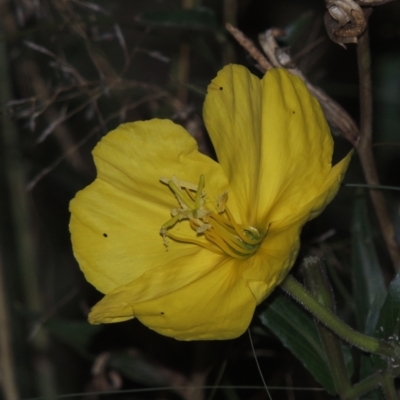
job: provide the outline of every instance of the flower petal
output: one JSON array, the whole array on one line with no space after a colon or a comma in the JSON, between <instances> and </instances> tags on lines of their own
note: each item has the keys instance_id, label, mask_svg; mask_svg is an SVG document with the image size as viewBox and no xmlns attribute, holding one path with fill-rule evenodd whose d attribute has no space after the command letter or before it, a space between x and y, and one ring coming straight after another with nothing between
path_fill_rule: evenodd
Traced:
<instances>
[{"instance_id":1,"label":"flower petal","mask_svg":"<svg viewBox=\"0 0 400 400\"><path fill-rule=\"evenodd\" d=\"M266 237L256 254L249 260L247 268L243 273L243 278L248 281L248 286L257 300L257 305L261 302L272 292L275 287L279 285L286 276L294 263L297 256L300 245L300 233L303 226L306 222L320 214L329 202L333 199L337 192L351 158L352 152L332 168L328 176L320 189L320 194L311 200L308 204L302 205L302 208L297 210L296 215L286 214L282 209L282 218L272 223L271 224Z\"/></svg>"},{"instance_id":2,"label":"flower petal","mask_svg":"<svg viewBox=\"0 0 400 400\"><path fill-rule=\"evenodd\" d=\"M262 230L272 222L290 216L296 219L301 219L312 211L305 206L319 196L332 167L331 162L333 147L333 141L324 115L318 102L309 92L302 80L283 69L273 69L267 72L261 81L242 66L230 65L222 70L209 86L204 108L204 120L220 162L229 180L246 223Z\"/></svg>"},{"instance_id":3,"label":"flower petal","mask_svg":"<svg viewBox=\"0 0 400 400\"><path fill-rule=\"evenodd\" d=\"M219 164L198 152L196 142L182 127L167 120L152 120L145 122L139 122L124 124L104 137L96 147L93 152L98 174L97 178L93 183L77 194L70 204L71 217L70 228L74 253L87 280L103 293L107 293L118 287L136 279L150 269L172 263L181 268L186 268L186 256L199 256L193 258L194 267L201 267L205 264L214 264L220 256L205 250L198 246L184 243L178 243L171 240L167 250L159 233L161 226L171 218L171 210L179 205L174 195L166 185L159 182L159 177L171 177L175 174L179 179L197 184L201 174L205 175L207 195L214 200L223 192L230 190L225 176ZM189 232L194 235L187 224L179 223L175 231L183 236ZM234 208L235 201L233 197L230 202Z\"/></svg>"},{"instance_id":4,"label":"flower petal","mask_svg":"<svg viewBox=\"0 0 400 400\"><path fill-rule=\"evenodd\" d=\"M314 189L314 196L308 202L299 203L293 197L288 199L286 203L286 208L276 206L273 210L274 221L270 223L273 229L284 229L287 225L295 223L300 220L304 221L303 224L318 216L333 199L336 195L338 191L352 157L353 151L352 151L332 168L322 184L321 187Z\"/></svg>"},{"instance_id":5,"label":"flower petal","mask_svg":"<svg viewBox=\"0 0 400 400\"><path fill-rule=\"evenodd\" d=\"M322 189L331 171L332 163L333 141L324 115L318 102L309 92L302 79L281 69L276 69L268 72L262 80L263 92L263 117L262 128L264 137L261 163L260 168L258 218L270 223L285 216L291 216L296 219L310 213L312 209L307 209L306 205L313 203L313 199L321 196L321 192L329 188Z\"/></svg>"},{"instance_id":6,"label":"flower petal","mask_svg":"<svg viewBox=\"0 0 400 400\"><path fill-rule=\"evenodd\" d=\"M208 87L207 94L203 109L203 116L205 124L215 149L218 159L224 170L237 200L242 223L255 226L256 216L256 206L258 195L258 186L261 155L261 118L262 93L260 79L250 73L245 67L237 65L228 65L222 69Z\"/></svg>"},{"instance_id":7,"label":"flower petal","mask_svg":"<svg viewBox=\"0 0 400 400\"><path fill-rule=\"evenodd\" d=\"M307 204L302 205L302 208L298 208L296 214L286 214L285 210L282 210L282 218L272 222L268 231L267 236L261 245L258 251L249 261L248 266L242 275L248 282L248 286L257 300L257 305L261 302L272 292L275 287L279 285L286 276L294 263L297 256L300 245L300 235L302 227L306 222L320 214L329 202L333 199L337 192L351 158L352 152L332 168L328 176L320 189L320 194L314 198Z\"/></svg>"},{"instance_id":8,"label":"flower petal","mask_svg":"<svg viewBox=\"0 0 400 400\"><path fill-rule=\"evenodd\" d=\"M258 251L249 261L248 267L243 271L243 277L248 283L250 289L255 297L258 304L262 302L282 281L286 276L294 263L297 256L300 245L300 232L305 220L292 224L283 229L270 230Z\"/></svg>"},{"instance_id":9,"label":"flower petal","mask_svg":"<svg viewBox=\"0 0 400 400\"><path fill-rule=\"evenodd\" d=\"M199 277L188 284L188 272L171 265L164 268L157 268L124 286L116 289L105 296L92 310L89 319L92 323L117 322L131 318L136 317L145 325L161 334L183 340L231 339L240 336L247 328L252 318L256 304L255 299L241 275L247 263L225 258L225 260L211 268L206 267ZM187 260L188 269L192 269L191 260Z\"/></svg>"}]
</instances>

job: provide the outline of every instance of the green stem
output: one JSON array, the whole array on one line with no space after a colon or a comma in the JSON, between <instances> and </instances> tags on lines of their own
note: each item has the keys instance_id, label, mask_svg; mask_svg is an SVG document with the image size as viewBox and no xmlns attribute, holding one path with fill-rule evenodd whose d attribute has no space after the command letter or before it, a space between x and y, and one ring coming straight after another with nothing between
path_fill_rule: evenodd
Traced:
<instances>
[{"instance_id":1,"label":"green stem","mask_svg":"<svg viewBox=\"0 0 400 400\"><path fill-rule=\"evenodd\" d=\"M362 381L356 384L346 392L346 393L342 398L342 400L358 400L362 396L378 388L381 384L383 379L382 374L378 373L374 373L376 374L371 375Z\"/></svg>"},{"instance_id":2,"label":"green stem","mask_svg":"<svg viewBox=\"0 0 400 400\"><path fill-rule=\"evenodd\" d=\"M395 357L395 348L390 344L376 338L370 337L356 331L342 321L335 315L317 301L313 297L296 279L289 275L280 285L281 289L291 296L296 300L311 313L321 322L340 337L349 343L367 352L380 355L389 358Z\"/></svg>"},{"instance_id":3,"label":"green stem","mask_svg":"<svg viewBox=\"0 0 400 400\"><path fill-rule=\"evenodd\" d=\"M383 377L382 384L382 388L386 400L398 400L398 398L395 387L394 382L394 378L390 375L392 374L385 374Z\"/></svg>"}]
</instances>

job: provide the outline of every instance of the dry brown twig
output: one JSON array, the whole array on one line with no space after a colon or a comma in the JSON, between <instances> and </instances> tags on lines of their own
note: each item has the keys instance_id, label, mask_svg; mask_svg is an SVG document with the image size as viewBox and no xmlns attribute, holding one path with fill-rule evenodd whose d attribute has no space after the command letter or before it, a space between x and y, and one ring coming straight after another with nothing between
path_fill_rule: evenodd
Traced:
<instances>
[{"instance_id":1,"label":"dry brown twig","mask_svg":"<svg viewBox=\"0 0 400 400\"><path fill-rule=\"evenodd\" d=\"M368 7L380 5L394 0L326 0L326 5L327 11L325 14L324 19L326 30L331 40L337 43L345 48L344 43L358 43L358 38L365 30L367 26L367 22L369 15L365 8L362 10L361 6Z\"/></svg>"},{"instance_id":2,"label":"dry brown twig","mask_svg":"<svg viewBox=\"0 0 400 400\"><path fill-rule=\"evenodd\" d=\"M63 161L67 159L73 167L85 173L85 166L77 149L96 133L106 130L105 123L110 120L117 119L126 111L135 109L139 105L159 99L166 98L176 112L184 109L180 101L173 101L169 93L159 87L142 82L128 81L122 77L128 67L133 54L137 51L136 46L130 55L122 33L119 27L115 27L115 35L123 51L125 59L125 64L121 71L116 72L110 62L89 38L85 30L85 26L81 21L79 13L75 13L73 3L81 5L90 5L86 2L82 3L78 1L68 2L61 0L52 0L53 4L69 29L82 40L88 50L88 54L98 72L98 80L87 80L74 65L68 62L64 55L53 52L44 46L30 41L23 43L32 50L40 53L49 58L48 64L65 77L68 83L54 88L48 87L43 80L38 65L32 60L27 60L19 64L16 69L17 79L21 92L25 99L16 101L11 101L8 105L8 110L15 118L28 119L29 126L33 132L39 117L47 121L47 125L38 136L36 143L40 144L48 137L52 135L61 143L62 153L53 163L39 172L27 185L27 191L32 190L38 182ZM110 92L124 92L132 88L139 88L147 93L144 96L131 104L127 104L117 113L104 117L97 103L100 97ZM76 144L71 142L67 122L70 118L78 113L82 113L86 111L87 119L97 116L98 126ZM73 102L69 100L78 100L78 104ZM121 122L125 119L120 118Z\"/></svg>"},{"instance_id":3,"label":"dry brown twig","mask_svg":"<svg viewBox=\"0 0 400 400\"><path fill-rule=\"evenodd\" d=\"M358 129L354 121L344 109L334 100L323 91L310 83L298 68L294 67L289 54L279 48L275 38L281 34L281 30L274 28L270 29L259 35L260 44L268 58L268 59L258 50L252 41L236 28L229 24L225 27L234 37L249 53L257 62L262 72L265 72L270 69L276 67L282 67L288 69L291 73L300 77L304 80L311 93L319 100L328 120L334 127L338 128L349 141L355 146L358 138Z\"/></svg>"},{"instance_id":4,"label":"dry brown twig","mask_svg":"<svg viewBox=\"0 0 400 400\"><path fill-rule=\"evenodd\" d=\"M372 139L372 120L373 116L372 101L371 67L368 29L367 28L358 39L357 50L359 68L360 104L360 139L356 146L366 181L370 185L379 185L380 183L375 160L372 148L373 144ZM395 235L394 226L385 201L382 191L370 189L370 195L384 240L396 272L399 268L400 258L400 248Z\"/></svg>"},{"instance_id":5,"label":"dry brown twig","mask_svg":"<svg viewBox=\"0 0 400 400\"><path fill-rule=\"evenodd\" d=\"M359 4L352 0L326 0L327 11L324 18L326 30L331 40L339 44L345 48L344 43L357 43L357 38L366 28L367 22L362 9Z\"/></svg>"}]
</instances>

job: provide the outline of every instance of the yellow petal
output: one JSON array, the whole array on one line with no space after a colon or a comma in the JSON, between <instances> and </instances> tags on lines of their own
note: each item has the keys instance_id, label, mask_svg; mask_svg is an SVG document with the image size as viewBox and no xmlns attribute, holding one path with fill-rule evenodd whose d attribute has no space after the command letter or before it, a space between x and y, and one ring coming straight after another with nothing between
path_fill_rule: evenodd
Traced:
<instances>
[{"instance_id":1,"label":"yellow petal","mask_svg":"<svg viewBox=\"0 0 400 400\"><path fill-rule=\"evenodd\" d=\"M151 274L146 274L134 281L109 293L93 309L90 317L91 323L116 322L129 318L137 317L142 323L161 334L183 340L231 339L240 336L247 328L252 318L256 304L255 299L241 275L247 263L225 258L225 261L205 270L198 278L187 284L187 275L182 280L181 271L172 266L166 270L161 269L153 270ZM173 285L173 289L167 290L169 284ZM188 259L188 266L192 265Z\"/></svg>"},{"instance_id":2,"label":"yellow petal","mask_svg":"<svg viewBox=\"0 0 400 400\"><path fill-rule=\"evenodd\" d=\"M266 237L255 255L249 259L247 268L243 271L243 278L247 280L249 287L256 299L258 304L261 302L279 285L289 272L296 259L300 245L300 233L303 226L306 222L320 214L329 202L333 199L337 192L351 158L352 152L332 168L328 176L319 190L320 194L315 197L308 203L303 205L293 214L287 214L283 208L281 218L271 223Z\"/></svg>"},{"instance_id":3,"label":"yellow petal","mask_svg":"<svg viewBox=\"0 0 400 400\"><path fill-rule=\"evenodd\" d=\"M319 215L332 200L336 195L352 157L353 151L352 151L332 168L320 187L313 188L314 197L313 197L307 202L296 202L296 197L288 198L284 207L277 205L274 207L271 213L274 217L274 221L271 222L271 229L276 230L284 229L287 225L303 221L305 223Z\"/></svg>"},{"instance_id":4,"label":"yellow petal","mask_svg":"<svg viewBox=\"0 0 400 400\"><path fill-rule=\"evenodd\" d=\"M306 209L305 205L309 204L321 194L321 189L330 173L332 166L333 141L324 115L318 102L309 92L302 80L282 69L276 69L268 72L262 80L263 92L263 120L262 124L263 138L262 157L260 166L259 199L258 219L271 222L281 218L285 215L300 218L312 211Z\"/></svg>"},{"instance_id":5,"label":"yellow petal","mask_svg":"<svg viewBox=\"0 0 400 400\"><path fill-rule=\"evenodd\" d=\"M321 190L331 170L331 162L333 143L329 129L319 103L309 92L302 80L283 69L269 70L261 81L242 66L230 65L222 70L209 86L204 108L204 120L213 143L219 160L227 175L246 223L263 230L273 221L293 215L295 220L301 219L313 210L307 210L305 206L321 195Z\"/></svg>"},{"instance_id":6,"label":"yellow petal","mask_svg":"<svg viewBox=\"0 0 400 400\"><path fill-rule=\"evenodd\" d=\"M228 65L222 69L208 87L207 93L203 109L203 116L205 124L215 149L218 159L224 170L237 200L242 223L255 226L258 195L258 186L261 151L262 92L260 79L249 72L245 67L237 65Z\"/></svg>"},{"instance_id":7,"label":"yellow petal","mask_svg":"<svg viewBox=\"0 0 400 400\"><path fill-rule=\"evenodd\" d=\"M285 278L296 259L300 244L300 232L305 220L293 223L282 229L269 229L267 236L254 256L250 258L247 268L243 271L243 277L248 283L250 289L255 297L258 304L262 302L282 281Z\"/></svg>"},{"instance_id":8,"label":"yellow petal","mask_svg":"<svg viewBox=\"0 0 400 400\"><path fill-rule=\"evenodd\" d=\"M306 222L320 214L326 206L334 197L339 189L342 180L352 156L352 151L347 156L332 168L328 176L319 189L319 194L308 203L299 206L293 214L288 214L284 208L281 209L281 215L274 214L278 219L275 221L271 222L267 235L257 252L249 261L248 266L243 273L243 277L247 280L250 289L257 300L257 305L261 302L279 285L289 272L296 259L300 245L300 235L302 227ZM292 207L297 207L294 203Z\"/></svg>"},{"instance_id":9,"label":"yellow petal","mask_svg":"<svg viewBox=\"0 0 400 400\"><path fill-rule=\"evenodd\" d=\"M181 127L167 120L152 120L145 122L139 122L124 124L104 137L96 147L93 152L98 173L97 178L93 183L77 194L70 204L71 217L70 228L74 253L88 281L103 293L107 293L118 287L136 279L150 269L172 263L185 269L185 256L201 255L193 258L194 267L207 263L213 263L218 256L198 246L170 241L167 250L159 233L161 226L171 218L171 210L179 205L173 194L167 186L159 182L159 177L171 177L176 174L179 179L197 184L200 174L205 175L207 195L211 198L217 199L220 194L230 189L225 176L220 166L209 158L199 153L194 139ZM180 223L176 231L184 235L191 229ZM234 207L234 197L231 201Z\"/></svg>"}]
</instances>

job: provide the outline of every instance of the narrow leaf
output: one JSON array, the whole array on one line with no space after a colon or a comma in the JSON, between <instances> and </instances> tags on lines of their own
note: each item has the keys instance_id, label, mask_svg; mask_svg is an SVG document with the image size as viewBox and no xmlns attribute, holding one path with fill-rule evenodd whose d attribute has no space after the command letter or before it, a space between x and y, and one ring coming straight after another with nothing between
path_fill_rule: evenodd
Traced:
<instances>
[{"instance_id":1,"label":"narrow leaf","mask_svg":"<svg viewBox=\"0 0 400 400\"><path fill-rule=\"evenodd\" d=\"M395 279L390 284L386 298L380 312L379 317L374 332L374 336L382 339L399 343L400 327L400 273L398 273ZM376 356L371 356L373 364L377 367L381 368L386 365L386 361Z\"/></svg>"},{"instance_id":2,"label":"narrow leaf","mask_svg":"<svg viewBox=\"0 0 400 400\"><path fill-rule=\"evenodd\" d=\"M400 272L396 277L391 283L385 300L380 312L378 322L376 326L375 331L376 336L385 339L394 340L398 341L400 333Z\"/></svg>"},{"instance_id":3,"label":"narrow leaf","mask_svg":"<svg viewBox=\"0 0 400 400\"><path fill-rule=\"evenodd\" d=\"M326 361L324 352L317 329L312 317L296 303L286 297L282 293L278 293L276 297L272 300L265 311L261 313L260 318L262 323L266 326L280 339L284 346L290 350L303 364L320 384L331 394L335 394L334 384Z\"/></svg>"},{"instance_id":4,"label":"narrow leaf","mask_svg":"<svg viewBox=\"0 0 400 400\"><path fill-rule=\"evenodd\" d=\"M373 235L368 213L367 205L365 199L361 197L355 200L352 227L352 274L353 290L356 306L356 315L358 328L363 331L369 334L375 325L377 316L376 311L380 309L386 293L386 289L373 240Z\"/></svg>"}]
</instances>

